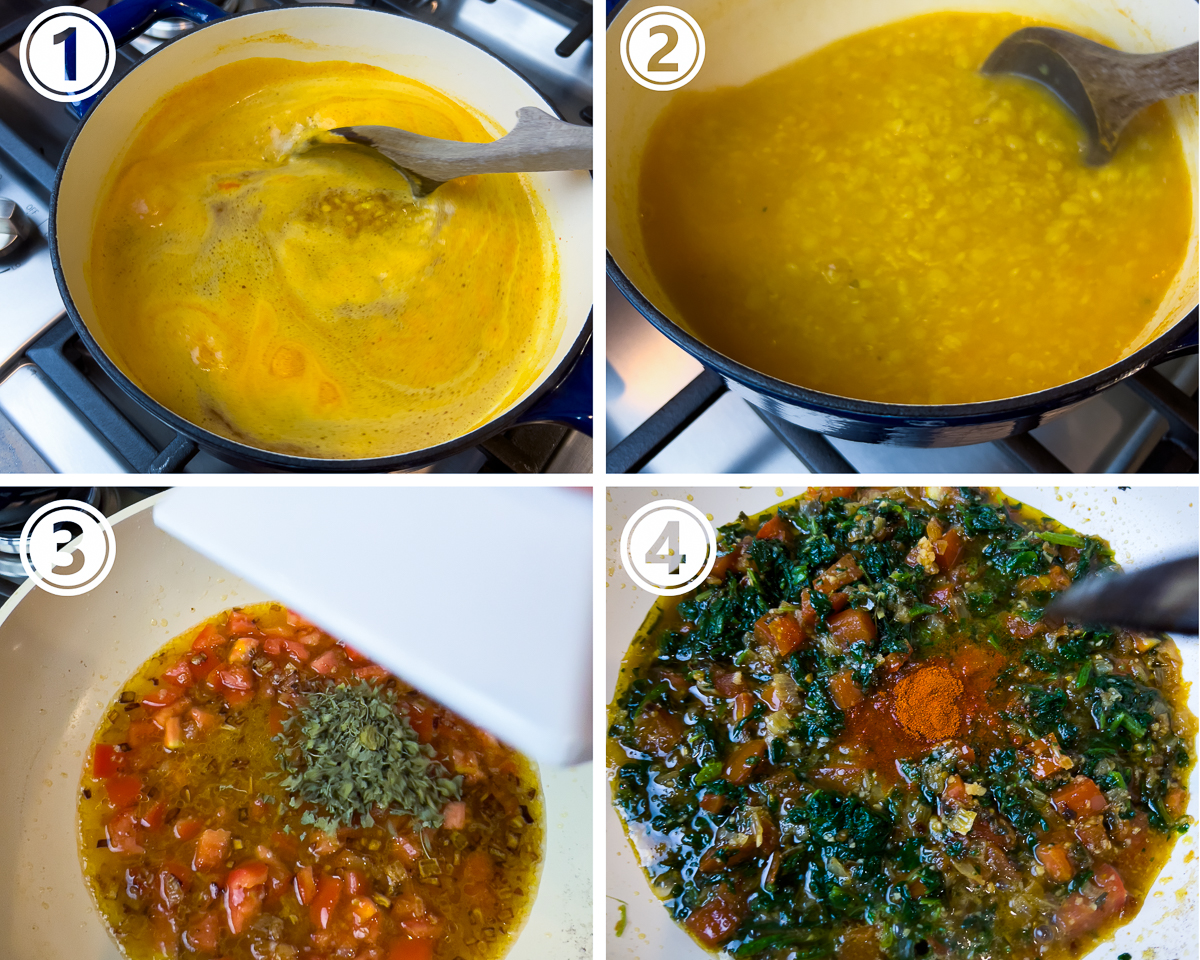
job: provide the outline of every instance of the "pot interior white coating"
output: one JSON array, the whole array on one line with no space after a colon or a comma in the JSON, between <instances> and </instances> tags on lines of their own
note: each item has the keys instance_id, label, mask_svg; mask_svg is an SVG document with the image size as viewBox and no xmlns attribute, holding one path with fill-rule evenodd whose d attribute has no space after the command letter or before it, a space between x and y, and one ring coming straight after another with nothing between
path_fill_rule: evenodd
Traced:
<instances>
[{"instance_id":1,"label":"pot interior white coating","mask_svg":"<svg viewBox=\"0 0 1200 960\"><path fill-rule=\"evenodd\" d=\"M0 903L0 955L7 960L46 960L52 958L119 960L120 955L105 931L84 883L77 851L75 812L78 786L92 736L104 710L138 667L167 641L207 617L231 607L271 599L252 586L154 527L151 516L152 498L115 516L116 562L108 578L92 592L72 599L52 596L26 582L0 611L0 770ZM590 764L581 767L540 769L546 804L546 855L534 909L506 960L558 960L585 955L591 944L592 789Z\"/></svg>"},{"instance_id":2,"label":"pot interior white coating","mask_svg":"<svg viewBox=\"0 0 1200 960\"><path fill-rule=\"evenodd\" d=\"M1103 537L1111 543L1119 563L1129 569L1197 552L1197 491L1194 485L1186 488L1050 487L1004 487L1006 493L1083 532ZM622 658L655 598L633 584L620 562L620 538L625 521L642 505L656 499L683 500L712 516L715 526L731 521L742 511L751 516L781 501L800 495L804 489L675 487L650 490L642 488L610 488L606 520L607 619L605 701L610 703ZM604 934L607 960L707 960L712 957L675 924L651 890L623 831L606 783L605 805L606 919ZM1130 953L1138 960L1177 960L1197 957L1197 828L1181 836L1138 916L1090 954L1087 960L1116 960L1121 953ZM1198 653L1195 637L1179 639L1186 679L1190 681L1189 708L1200 716L1200 685L1197 681ZM1189 815L1200 819L1200 763L1191 771ZM628 924L623 936L616 936L619 902L627 903Z\"/></svg>"},{"instance_id":3,"label":"pot interior white coating","mask_svg":"<svg viewBox=\"0 0 1200 960\"><path fill-rule=\"evenodd\" d=\"M1196 42L1199 28L1194 0L860 0L698 0L685 6L704 32L706 51L703 66L684 92L744 85L844 36L920 14L948 10L1016 13L1098 32L1129 52L1156 52ZM606 235L608 251L630 282L671 321L695 334L652 273L644 245L638 216L638 180L647 138L656 119L678 92L648 91L629 78L620 61L619 42L624 27L637 12L656 4L658 0L633 0L607 29ZM1170 100L1169 109L1181 140L1191 178L1192 226L1186 256L1160 306L1129 354L1183 319L1197 305L1199 183L1197 157L1197 98L1193 95Z\"/></svg>"},{"instance_id":4,"label":"pot interior white coating","mask_svg":"<svg viewBox=\"0 0 1200 960\"><path fill-rule=\"evenodd\" d=\"M85 276L94 222L105 215L101 205L112 173L119 165L150 110L167 92L222 65L253 57L277 57L302 61L343 60L377 66L426 83L470 108L498 138L516 124L516 110L533 105L553 114L555 109L518 74L481 49L445 31L402 16L358 7L334 6L288 6L220 20L180 37L143 61L93 108L83 123L62 168L56 198L54 237L63 275L78 314L111 359L117 359L102 333ZM561 298L555 323L560 335L555 351L541 375L505 409L513 408L538 389L567 355L586 322L592 304L592 184L587 170L526 174L547 211L558 260Z\"/></svg>"}]
</instances>

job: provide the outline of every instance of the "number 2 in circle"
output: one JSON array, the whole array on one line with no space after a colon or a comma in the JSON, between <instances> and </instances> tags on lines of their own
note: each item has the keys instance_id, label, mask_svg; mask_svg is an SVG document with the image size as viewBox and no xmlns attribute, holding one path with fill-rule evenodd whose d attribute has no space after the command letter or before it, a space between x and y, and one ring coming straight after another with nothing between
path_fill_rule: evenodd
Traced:
<instances>
[{"instance_id":1,"label":"number 2 in circle","mask_svg":"<svg viewBox=\"0 0 1200 960\"><path fill-rule=\"evenodd\" d=\"M678 72L679 64L675 62L667 63L663 62L663 57L670 54L678 45L679 39L677 30L672 26L665 24L661 24L652 27L649 31L650 36L660 35L665 37L666 41L663 45L648 61L647 70L653 72Z\"/></svg>"},{"instance_id":2,"label":"number 2 in circle","mask_svg":"<svg viewBox=\"0 0 1200 960\"><path fill-rule=\"evenodd\" d=\"M53 39L54 45L64 43L64 60L65 80L72 82L77 80L77 43L76 38L77 28L72 26L55 35Z\"/></svg>"},{"instance_id":3,"label":"number 2 in circle","mask_svg":"<svg viewBox=\"0 0 1200 960\"><path fill-rule=\"evenodd\" d=\"M662 532L658 538L646 553L644 561L648 564L668 564L668 575L679 574L680 564L686 562L686 556L680 554L680 525L678 520L671 520L666 523Z\"/></svg>"}]
</instances>

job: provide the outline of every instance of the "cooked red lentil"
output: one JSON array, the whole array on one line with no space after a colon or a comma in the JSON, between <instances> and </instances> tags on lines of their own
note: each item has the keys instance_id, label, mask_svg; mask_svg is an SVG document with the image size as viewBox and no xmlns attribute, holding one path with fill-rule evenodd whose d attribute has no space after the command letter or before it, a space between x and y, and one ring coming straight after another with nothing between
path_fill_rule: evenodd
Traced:
<instances>
[{"instance_id":1,"label":"cooked red lentil","mask_svg":"<svg viewBox=\"0 0 1200 960\"><path fill-rule=\"evenodd\" d=\"M1006 13L945 13L905 19L837 41L742 87L677 91L648 136L640 171L639 218L650 267L683 320L700 339L727 356L788 382L848 397L907 404L962 403L1015 396L1065 383L1106 367L1156 335L1153 317L1187 254L1193 202L1184 151L1164 103L1135 117L1111 163L1095 169L1082 162L1082 131L1050 94L1025 80L980 75L979 66L1004 36L1039 21Z\"/></svg>"},{"instance_id":2,"label":"cooked red lentil","mask_svg":"<svg viewBox=\"0 0 1200 960\"><path fill-rule=\"evenodd\" d=\"M1041 612L1056 592L1114 562L1106 542L1076 533L996 492L963 488L885 489L822 489L720 528L721 556L699 591L658 601L628 651L609 712L609 765L615 803L655 892L699 944L756 960L988 958L1064 960L1080 956L1136 915L1180 833L1189 829L1187 785L1198 723L1187 707L1178 651L1171 639L1045 621Z\"/></svg>"},{"instance_id":3,"label":"cooked red lentil","mask_svg":"<svg viewBox=\"0 0 1200 960\"><path fill-rule=\"evenodd\" d=\"M223 612L172 641L139 669L110 707L95 737L81 784L79 823L84 876L110 932L130 960L217 956L225 960L495 960L504 954L528 912L539 873L543 831L542 799L535 770L526 759L277 603Z\"/></svg>"}]
</instances>

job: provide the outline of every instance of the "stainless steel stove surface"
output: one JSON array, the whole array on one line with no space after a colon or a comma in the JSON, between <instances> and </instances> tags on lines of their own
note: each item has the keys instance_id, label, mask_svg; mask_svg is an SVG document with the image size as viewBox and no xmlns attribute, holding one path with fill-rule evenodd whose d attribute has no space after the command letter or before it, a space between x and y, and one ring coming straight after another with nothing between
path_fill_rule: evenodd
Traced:
<instances>
[{"instance_id":1,"label":"stainless steel stove surface","mask_svg":"<svg viewBox=\"0 0 1200 960\"><path fill-rule=\"evenodd\" d=\"M132 402L98 367L70 334L51 264L46 227L55 168L77 122L64 106L34 94L21 75L14 44L31 18L54 3L49 0L0 0L0 197L12 200L28 219L27 237L6 245L11 219L0 202L0 472L129 473L179 469L187 454L172 455L173 432ZM592 84L591 4L584 0L369 0L360 5L396 10L423 21L458 31L518 69L569 120L591 122ZM428 472L524 471L591 472L592 441L583 434L554 424L534 424L515 428L477 448L426 468ZM120 50L113 83L139 59L176 31L173 21L163 21ZM111 407L82 415L77 392L75 404L64 393L62 381L77 376L104 395ZM201 451L186 461L185 473L233 472L237 469ZM42 362L28 356L27 349L50 331L62 342L52 350L41 349ZM228 0L222 6L231 11L280 5L280 0ZM53 381L41 367L59 369ZM132 463L126 456L131 448L139 452ZM99 10L104 4L93 1L84 5Z\"/></svg>"},{"instance_id":2,"label":"stainless steel stove surface","mask_svg":"<svg viewBox=\"0 0 1200 960\"><path fill-rule=\"evenodd\" d=\"M1157 370L1190 397L1192 461L1163 443L1169 423L1126 385L1116 386L1029 434L1073 473L1135 472L1139 469L1194 472L1196 356L1187 356L1162 365ZM703 372L701 364L658 332L610 283L606 295L607 379L606 435L610 452ZM794 455L750 404L726 391L641 468L645 473L780 473L815 472ZM921 449L867 444L833 439L832 448L857 472L911 473L920 472L1000 473L1029 471L1029 455L1020 442L1010 445L991 443L960 447ZM819 472L841 472L824 465ZM1025 462L1015 456L1017 451L1026 452Z\"/></svg>"}]
</instances>

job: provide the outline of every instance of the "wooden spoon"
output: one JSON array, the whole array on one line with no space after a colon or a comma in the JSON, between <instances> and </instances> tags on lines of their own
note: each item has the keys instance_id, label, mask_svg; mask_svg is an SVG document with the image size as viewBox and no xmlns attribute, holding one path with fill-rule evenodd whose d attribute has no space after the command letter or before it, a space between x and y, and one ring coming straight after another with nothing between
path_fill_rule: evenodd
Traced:
<instances>
[{"instance_id":1,"label":"wooden spoon","mask_svg":"<svg viewBox=\"0 0 1200 960\"><path fill-rule=\"evenodd\" d=\"M1131 117L1158 100L1198 92L1200 61L1196 44L1154 54L1133 54L1116 50L1066 31L1042 27L1028 27L1015 32L998 45L982 67L983 74L1012 73L1039 82L1057 94L1088 132L1089 144L1086 162L1097 167L1110 161L1120 136Z\"/></svg>"},{"instance_id":2,"label":"wooden spoon","mask_svg":"<svg viewBox=\"0 0 1200 960\"><path fill-rule=\"evenodd\" d=\"M424 197L448 180L463 176L489 173L592 169L592 128L561 121L536 108L526 107L517 111L518 122L506 136L490 143L470 143L438 139L387 126L356 126L335 128L329 132L377 151L396 165L412 185L414 198Z\"/></svg>"}]
</instances>

